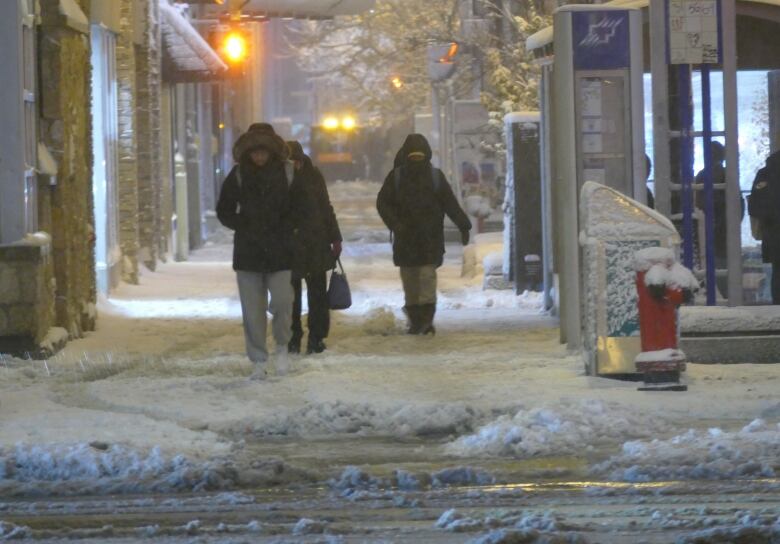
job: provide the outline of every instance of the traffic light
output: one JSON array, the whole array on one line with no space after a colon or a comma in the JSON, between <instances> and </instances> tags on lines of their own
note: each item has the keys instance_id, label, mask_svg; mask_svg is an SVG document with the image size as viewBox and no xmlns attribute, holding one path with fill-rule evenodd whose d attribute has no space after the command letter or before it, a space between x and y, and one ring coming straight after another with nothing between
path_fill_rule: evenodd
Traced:
<instances>
[{"instance_id":1,"label":"traffic light","mask_svg":"<svg viewBox=\"0 0 780 544\"><path fill-rule=\"evenodd\" d=\"M402 79L398 76L393 76L391 79L391 84L393 88L399 90L404 87L404 83Z\"/></svg>"},{"instance_id":2,"label":"traffic light","mask_svg":"<svg viewBox=\"0 0 780 544\"><path fill-rule=\"evenodd\" d=\"M456 69L456 58L459 48L458 42L449 42L441 44L432 44L428 46L428 67L430 79L436 82L443 81L450 78L454 73Z\"/></svg>"},{"instance_id":3,"label":"traffic light","mask_svg":"<svg viewBox=\"0 0 780 544\"><path fill-rule=\"evenodd\" d=\"M209 34L208 40L210 44L229 68L229 72L235 76L240 76L244 71L244 67L251 54L250 38L248 33L237 25L220 25L212 30Z\"/></svg>"},{"instance_id":4,"label":"traffic light","mask_svg":"<svg viewBox=\"0 0 780 544\"><path fill-rule=\"evenodd\" d=\"M230 30L223 38L220 50L224 59L229 63L233 65L243 63L248 56L249 49L247 37L242 31Z\"/></svg>"}]
</instances>

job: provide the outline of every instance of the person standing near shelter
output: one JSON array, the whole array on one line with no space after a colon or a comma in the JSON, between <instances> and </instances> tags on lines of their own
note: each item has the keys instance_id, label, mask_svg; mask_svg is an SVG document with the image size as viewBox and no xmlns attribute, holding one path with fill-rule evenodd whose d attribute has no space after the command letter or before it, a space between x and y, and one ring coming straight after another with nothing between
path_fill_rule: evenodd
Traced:
<instances>
[{"instance_id":1,"label":"person standing near shelter","mask_svg":"<svg viewBox=\"0 0 780 544\"><path fill-rule=\"evenodd\" d=\"M727 199L727 189L713 189L714 216L713 220L714 232L713 241L715 257L715 268L721 270L728 269L728 262L727 245L728 233L726 217ZM726 171L724 163L726 158L725 148L721 142L713 141L711 145L712 166L711 175L713 186L723 186L726 182ZM696 195L695 199L697 208L706 212L705 195L703 189L707 171L706 167L697 174L695 179ZM723 296L728 299L728 276L717 276L716 281L718 289ZM740 220L745 216L745 202L740 196L741 212Z\"/></svg>"},{"instance_id":2,"label":"person standing near shelter","mask_svg":"<svg viewBox=\"0 0 780 544\"><path fill-rule=\"evenodd\" d=\"M761 240L763 262L772 264L772 274L771 289L773 305L780 304L780 150L771 155L766 161L765 167L758 171L749 197L748 208L752 223L756 223L753 229L754 237Z\"/></svg>"},{"instance_id":3,"label":"person standing near shelter","mask_svg":"<svg viewBox=\"0 0 780 544\"><path fill-rule=\"evenodd\" d=\"M325 179L320 171L305 154L299 141L287 142L296 171L295 181L290 190L296 228L296 246L294 259L292 284L295 294L292 319L292 338L289 343L289 352L300 353L303 331L301 319L302 307L302 280L306 281L308 308L308 329L307 354L322 353L327 348L323 340L328 337L330 326L330 311L327 290L327 271L334 269L342 250L342 237L334 211L330 201Z\"/></svg>"},{"instance_id":4,"label":"person standing near shelter","mask_svg":"<svg viewBox=\"0 0 780 544\"><path fill-rule=\"evenodd\" d=\"M291 337L293 295L291 266L292 261L293 224L290 215L290 186L293 181L293 167L284 158L288 153L285 142L271 130L262 127L252 129L241 135L234 145L233 154L236 165L224 181L217 206L217 215L222 224L235 232L234 242L233 267L236 272L241 303L247 355L255 365L252 379L263 379L267 376L269 352L266 346L267 308L274 318L272 328L276 347L275 365L277 374L282 375L288 372L288 343Z\"/></svg>"},{"instance_id":5,"label":"person standing near shelter","mask_svg":"<svg viewBox=\"0 0 780 544\"><path fill-rule=\"evenodd\" d=\"M444 235L444 216L448 216L460 230L463 246L468 244L472 224L460 205L443 173L431 164L432 150L426 138L419 134L410 134L396 156L395 167L387 176L377 198L377 209L382 219L393 235L393 263L400 268L405 297L405 312L409 321L408 334L435 334L434 320L437 298L437 268L442 265L445 252Z\"/></svg>"}]
</instances>

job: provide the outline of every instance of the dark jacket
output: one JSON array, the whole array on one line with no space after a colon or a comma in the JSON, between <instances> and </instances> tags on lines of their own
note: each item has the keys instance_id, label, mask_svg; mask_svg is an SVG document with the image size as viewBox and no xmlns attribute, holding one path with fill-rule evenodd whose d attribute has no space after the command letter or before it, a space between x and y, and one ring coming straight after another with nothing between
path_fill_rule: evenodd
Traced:
<instances>
[{"instance_id":1,"label":"dark jacket","mask_svg":"<svg viewBox=\"0 0 780 544\"><path fill-rule=\"evenodd\" d=\"M716 258L722 259L726 259L727 255L727 245L728 233L726 217L727 197L727 193L725 189L714 189L713 193L714 213L714 245ZM721 164L714 164L712 172L712 183L715 185L726 183L726 174L725 167ZM703 211L706 211L705 195L703 190L695 191L695 197L696 207ZM696 177L694 183L703 187L705 181L706 169L699 172ZM740 195L741 213L741 218L744 218L745 210L745 202Z\"/></svg>"},{"instance_id":2,"label":"dark jacket","mask_svg":"<svg viewBox=\"0 0 780 544\"><path fill-rule=\"evenodd\" d=\"M294 272L302 275L327 271L335 268L336 262L331 249L331 243L343 240L333 208L330 201L326 183L324 177L307 156L302 156L302 169L296 172L295 180L291 188L291 205L296 231L296 244L293 268Z\"/></svg>"},{"instance_id":3,"label":"dark jacket","mask_svg":"<svg viewBox=\"0 0 780 544\"><path fill-rule=\"evenodd\" d=\"M762 234L762 254L764 262L780 262L780 151L767 158L765 167L759 170L754 181L748 204L749 214L759 220Z\"/></svg>"},{"instance_id":4,"label":"dark jacket","mask_svg":"<svg viewBox=\"0 0 780 544\"><path fill-rule=\"evenodd\" d=\"M290 193L285 166L277 140L256 133L250 136L242 135L234 149L241 161L231 171L223 183L217 207L217 215L222 224L235 232L233 262L233 270L266 273L290 270L292 263L293 226L290 216ZM273 152L273 157L269 163L261 168L256 167L249 158L249 153L258 147L265 147ZM239 168L241 173L240 184L238 174Z\"/></svg>"},{"instance_id":5,"label":"dark jacket","mask_svg":"<svg viewBox=\"0 0 780 544\"><path fill-rule=\"evenodd\" d=\"M423 135L412 134L406 140L396 160L400 174L400 182L396 191L396 170L391 171L386 178L377 198L377 208L382 219L393 234L393 252L395 266L412 267L432 265L441 266L445 252L444 235L444 215L448 216L461 231L470 231L472 224L459 204L443 173L438 170L437 175L441 181L436 189L433 179L434 170L431 165L431 148ZM411 152L423 152L426 159L420 161L407 160Z\"/></svg>"}]
</instances>

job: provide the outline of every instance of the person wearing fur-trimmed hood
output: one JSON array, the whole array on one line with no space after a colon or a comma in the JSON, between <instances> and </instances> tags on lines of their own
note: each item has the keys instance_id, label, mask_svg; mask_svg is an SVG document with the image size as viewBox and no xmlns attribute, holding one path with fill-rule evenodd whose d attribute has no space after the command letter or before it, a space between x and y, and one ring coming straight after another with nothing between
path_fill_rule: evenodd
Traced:
<instances>
[{"instance_id":1,"label":"person wearing fur-trimmed hood","mask_svg":"<svg viewBox=\"0 0 780 544\"><path fill-rule=\"evenodd\" d=\"M269 354L266 346L267 310L273 315L272 330L276 346L275 363L277 374L285 374L288 370L288 344L291 334L293 295L291 280L293 249L293 225L290 211L291 201L289 188L293 181L291 164L285 160L290 153L284 141L271 130L254 128L241 135L233 146L233 157L236 164L224 181L217 206L217 215L222 224L235 232L234 239L233 267L236 272L241 303L247 355L254 364L253 379L263 379L267 376Z\"/></svg>"}]
</instances>

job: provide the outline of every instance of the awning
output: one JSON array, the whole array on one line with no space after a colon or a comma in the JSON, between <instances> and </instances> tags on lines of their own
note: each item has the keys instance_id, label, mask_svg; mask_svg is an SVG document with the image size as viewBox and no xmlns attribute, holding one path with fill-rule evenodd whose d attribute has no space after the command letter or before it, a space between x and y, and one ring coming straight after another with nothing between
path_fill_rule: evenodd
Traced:
<instances>
[{"instance_id":1,"label":"awning","mask_svg":"<svg viewBox=\"0 0 780 544\"><path fill-rule=\"evenodd\" d=\"M376 0L250 0L242 9L243 12L252 13L258 13L272 17L329 17L358 14L373 9Z\"/></svg>"},{"instance_id":2,"label":"awning","mask_svg":"<svg viewBox=\"0 0 780 544\"><path fill-rule=\"evenodd\" d=\"M205 13L211 16L224 15L233 7L240 10L244 16L266 18L328 19L339 16L356 15L370 10L375 7L376 0L226 0L220 5L215 5L213 0L189 0L190 3L204 4Z\"/></svg>"},{"instance_id":3,"label":"awning","mask_svg":"<svg viewBox=\"0 0 780 544\"><path fill-rule=\"evenodd\" d=\"M190 82L210 80L222 77L228 72L228 67L206 41L182 14L174 7L164 2L160 2L161 22L162 35L164 44L164 55L163 76L167 81L178 82Z\"/></svg>"}]
</instances>

